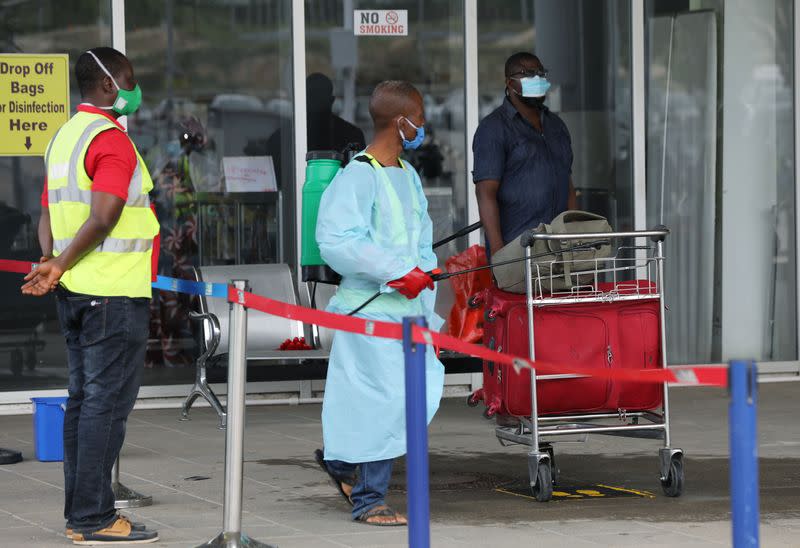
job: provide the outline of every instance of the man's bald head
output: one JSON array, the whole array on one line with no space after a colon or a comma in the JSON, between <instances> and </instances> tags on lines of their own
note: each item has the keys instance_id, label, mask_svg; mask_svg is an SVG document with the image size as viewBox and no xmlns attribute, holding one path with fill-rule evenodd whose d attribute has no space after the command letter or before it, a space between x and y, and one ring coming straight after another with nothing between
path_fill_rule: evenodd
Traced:
<instances>
[{"instance_id":1,"label":"man's bald head","mask_svg":"<svg viewBox=\"0 0 800 548\"><path fill-rule=\"evenodd\" d=\"M379 83L371 95L369 106L369 111L374 123L377 132L395 124L398 117L411 117L418 118L414 123L420 123L419 118L423 117L423 101L421 93L411 84L405 81L392 80Z\"/></svg>"}]
</instances>

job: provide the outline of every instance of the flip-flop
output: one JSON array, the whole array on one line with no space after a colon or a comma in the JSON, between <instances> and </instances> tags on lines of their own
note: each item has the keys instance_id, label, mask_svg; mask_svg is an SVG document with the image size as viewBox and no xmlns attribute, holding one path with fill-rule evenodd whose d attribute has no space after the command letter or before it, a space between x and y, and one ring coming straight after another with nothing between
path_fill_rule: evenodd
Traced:
<instances>
[{"instance_id":1,"label":"flip-flop","mask_svg":"<svg viewBox=\"0 0 800 548\"><path fill-rule=\"evenodd\" d=\"M353 506L353 501L344 490L342 486L345 482L333 474L328 468L324 460L324 454L321 449L317 449L314 453L315 460L322 470L327 474L342 496L350 506Z\"/></svg>"},{"instance_id":2,"label":"flip-flop","mask_svg":"<svg viewBox=\"0 0 800 548\"><path fill-rule=\"evenodd\" d=\"M14 464L23 461L21 452L13 450L0 448L0 465Z\"/></svg>"},{"instance_id":3,"label":"flip-flop","mask_svg":"<svg viewBox=\"0 0 800 548\"><path fill-rule=\"evenodd\" d=\"M407 526L407 522L402 522L396 521L392 522L374 521L369 521L370 518L375 517L391 517L396 520L401 515L388 506L379 506L365 512L357 517L356 521L366 524L376 526L390 527L403 526Z\"/></svg>"}]
</instances>

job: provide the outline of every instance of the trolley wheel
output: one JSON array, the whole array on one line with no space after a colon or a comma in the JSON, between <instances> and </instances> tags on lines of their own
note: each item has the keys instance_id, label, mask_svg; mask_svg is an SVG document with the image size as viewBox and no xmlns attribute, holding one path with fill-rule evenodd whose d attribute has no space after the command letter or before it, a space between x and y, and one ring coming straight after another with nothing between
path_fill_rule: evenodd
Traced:
<instances>
[{"instance_id":1,"label":"trolley wheel","mask_svg":"<svg viewBox=\"0 0 800 548\"><path fill-rule=\"evenodd\" d=\"M531 488L533 496L540 502L547 502L552 499L553 486L551 464L545 460L538 463L536 482Z\"/></svg>"},{"instance_id":2,"label":"trolley wheel","mask_svg":"<svg viewBox=\"0 0 800 548\"><path fill-rule=\"evenodd\" d=\"M23 358L23 354L21 350L17 349L11 352L10 363L10 370L14 376L18 376L22 374L24 365Z\"/></svg>"},{"instance_id":3,"label":"trolley wheel","mask_svg":"<svg viewBox=\"0 0 800 548\"><path fill-rule=\"evenodd\" d=\"M683 460L681 456L673 456L671 460L668 474L666 480L661 480L662 489L666 496L671 497L678 497L682 494L684 485L684 475Z\"/></svg>"},{"instance_id":4,"label":"trolley wheel","mask_svg":"<svg viewBox=\"0 0 800 548\"><path fill-rule=\"evenodd\" d=\"M485 408L482 414L483 417L488 420L492 420L496 412L495 410L489 407L488 407L486 408Z\"/></svg>"},{"instance_id":5,"label":"trolley wheel","mask_svg":"<svg viewBox=\"0 0 800 548\"><path fill-rule=\"evenodd\" d=\"M554 447L549 444L544 444L540 446L540 450L544 451L548 453L550 457L550 463L552 483L554 486L558 484L559 470L555 458Z\"/></svg>"},{"instance_id":6,"label":"trolley wheel","mask_svg":"<svg viewBox=\"0 0 800 548\"><path fill-rule=\"evenodd\" d=\"M480 399L475 398L475 394L471 394L467 396L466 401L467 406L471 407L475 407L479 405L480 401Z\"/></svg>"}]
</instances>

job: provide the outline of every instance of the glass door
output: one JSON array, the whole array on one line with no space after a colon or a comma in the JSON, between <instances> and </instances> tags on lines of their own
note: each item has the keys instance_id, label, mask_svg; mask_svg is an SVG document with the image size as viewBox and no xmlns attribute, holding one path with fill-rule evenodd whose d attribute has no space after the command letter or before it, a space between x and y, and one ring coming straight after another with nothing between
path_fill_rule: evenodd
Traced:
<instances>
[{"instance_id":1,"label":"glass door","mask_svg":"<svg viewBox=\"0 0 800 548\"><path fill-rule=\"evenodd\" d=\"M669 352L673 363L707 362L745 356L766 361L797 360L797 265L795 229L794 82L793 0L762 0L755 2L732 0L649 0L646 5L648 50L647 189L649 223L664 222L673 230L666 247Z\"/></svg>"},{"instance_id":2,"label":"glass door","mask_svg":"<svg viewBox=\"0 0 800 548\"><path fill-rule=\"evenodd\" d=\"M147 164L154 182L152 197L161 226L160 274L189 279L195 266L293 262L294 240L294 176L291 162L280 161L291 156L293 142L291 8L290 0L267 2L168 2L126 2L126 48L143 91L143 106L128 120L129 132ZM190 321L189 312L197 305L191 297L168 292L154 292L151 308L151 320L145 382L151 384L185 382L194 376L194 361L198 354L196 324Z\"/></svg>"},{"instance_id":3,"label":"glass door","mask_svg":"<svg viewBox=\"0 0 800 548\"><path fill-rule=\"evenodd\" d=\"M572 177L578 199L578 208L605 215L615 230L633 229L633 191L631 157L631 103L630 6L627 0L543 0L512 2L496 2L478 0L480 118L485 117L504 102L504 63L509 56L520 51L535 53L547 69L552 86L545 104L565 122L571 136L573 156Z\"/></svg>"},{"instance_id":4,"label":"glass door","mask_svg":"<svg viewBox=\"0 0 800 548\"><path fill-rule=\"evenodd\" d=\"M414 166L421 176L434 226L434 241L445 237L466 225L466 195L467 189L465 152L463 2L459 0L401 0L391 3L390 10L373 10L377 3L360 0L343 1L311 0L306 3L306 49L308 113L308 150L321 147L340 148L349 141L368 143L372 136L372 123L368 110L369 98L375 85L384 80L407 80L416 86L424 96L426 112L426 140L420 148L404 155ZM441 262L466 245L466 240L453 242L437 250Z\"/></svg>"},{"instance_id":5,"label":"glass door","mask_svg":"<svg viewBox=\"0 0 800 548\"><path fill-rule=\"evenodd\" d=\"M20 274L0 273L0 372L0 392L66 387L67 382L66 347L59 323L53 295L37 298L25 297L20 293L21 279ZM38 2L0 2L0 54L69 54L69 102L72 113L80 102L80 94L73 75L76 60L87 48L111 45L111 8L109 0L101 0L67 3L60 0L42 0ZM27 261L38 261L41 255L37 232L45 174L43 158L39 156L0 156L0 258ZM0 77L3 87L8 86L9 76Z\"/></svg>"}]
</instances>

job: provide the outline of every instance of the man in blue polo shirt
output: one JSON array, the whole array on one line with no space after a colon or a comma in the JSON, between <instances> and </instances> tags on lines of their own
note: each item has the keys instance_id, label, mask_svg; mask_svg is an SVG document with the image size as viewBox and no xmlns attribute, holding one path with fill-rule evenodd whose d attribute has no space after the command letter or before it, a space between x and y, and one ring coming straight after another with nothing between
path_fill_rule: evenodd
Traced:
<instances>
[{"instance_id":1,"label":"man in blue polo shirt","mask_svg":"<svg viewBox=\"0 0 800 548\"><path fill-rule=\"evenodd\" d=\"M473 179L475 183L480 215L486 237L487 253L491 255L516 238L527 229L549 222L566 209L574 209L576 200L571 175L573 157L569 132L564 122L544 105L545 95L550 86L547 73L538 57L525 51L510 56L505 65L506 86L504 103L479 123L473 142L474 162Z\"/></svg>"}]
</instances>

